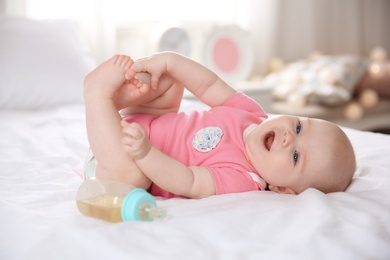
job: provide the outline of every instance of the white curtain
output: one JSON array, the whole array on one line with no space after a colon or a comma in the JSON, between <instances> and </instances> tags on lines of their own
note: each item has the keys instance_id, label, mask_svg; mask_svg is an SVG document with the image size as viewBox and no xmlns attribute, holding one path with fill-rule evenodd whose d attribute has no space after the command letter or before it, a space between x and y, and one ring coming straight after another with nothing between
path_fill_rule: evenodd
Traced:
<instances>
[{"instance_id":1,"label":"white curtain","mask_svg":"<svg viewBox=\"0 0 390 260\"><path fill-rule=\"evenodd\" d=\"M319 51L326 54L338 54L349 53L363 55L369 55L371 48L381 45L390 53L390 0L247 0L235 1L231 0L229 7L227 1L221 1L220 8L213 7L215 13L224 11L229 13L224 17L230 17L231 21L237 23L249 31L254 48L254 75L264 74L270 59L276 56L281 57L288 62L307 57L312 51ZM118 22L112 12L125 5L123 1L117 0L106 1L102 0L69 0L65 1L53 0L0 0L0 15L10 15L25 16L36 18L73 18L79 21L91 50L97 61L102 61L114 53L121 50L118 46L116 34ZM137 23L138 31L142 33L143 24L147 21L132 21L132 13L147 12L144 8L140 10L137 6L138 1L127 0L127 5L134 5L134 9L128 11L129 20L124 23L133 26ZM173 9L175 13L180 13L180 10ZM121 17L121 26L123 26L123 17ZM145 34L150 33L146 29Z\"/></svg>"},{"instance_id":2,"label":"white curtain","mask_svg":"<svg viewBox=\"0 0 390 260\"><path fill-rule=\"evenodd\" d=\"M102 61L110 57L115 50L116 42L116 28L114 22L105 14L106 10L105 5L108 1L100 0L69 0L65 1L59 0L0 0L0 15L23 17L27 17L37 19L70 19L75 20L79 24L92 55L98 62Z\"/></svg>"}]
</instances>

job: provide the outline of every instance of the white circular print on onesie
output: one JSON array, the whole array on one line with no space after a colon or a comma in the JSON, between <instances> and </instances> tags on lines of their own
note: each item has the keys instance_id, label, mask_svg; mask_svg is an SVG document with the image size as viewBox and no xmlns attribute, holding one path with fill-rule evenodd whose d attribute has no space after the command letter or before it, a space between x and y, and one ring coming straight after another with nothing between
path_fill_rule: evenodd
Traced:
<instances>
[{"instance_id":1,"label":"white circular print on onesie","mask_svg":"<svg viewBox=\"0 0 390 260\"><path fill-rule=\"evenodd\" d=\"M196 133L194 138L192 142L192 145L197 151L202 152L208 152L215 148L218 144L220 141L223 134L223 130L218 127L207 127L202 129L201 129Z\"/></svg>"}]
</instances>

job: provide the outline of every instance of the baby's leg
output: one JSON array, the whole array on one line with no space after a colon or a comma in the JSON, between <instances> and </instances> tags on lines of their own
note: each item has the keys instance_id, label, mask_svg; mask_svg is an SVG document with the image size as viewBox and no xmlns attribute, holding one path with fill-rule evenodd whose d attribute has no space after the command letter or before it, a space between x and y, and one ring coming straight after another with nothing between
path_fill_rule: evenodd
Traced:
<instances>
[{"instance_id":1,"label":"baby's leg","mask_svg":"<svg viewBox=\"0 0 390 260\"><path fill-rule=\"evenodd\" d=\"M116 55L98 67L87 76L84 83L86 111L87 132L90 145L97 162L96 176L102 178L108 178L130 183L138 187L147 188L150 186L151 182L142 172L138 167L135 162L123 149L121 141L122 135L122 129L120 123L122 119L115 107L113 96L116 90L126 81L125 72L128 73L133 62L130 57L122 55Z\"/></svg>"},{"instance_id":2,"label":"baby's leg","mask_svg":"<svg viewBox=\"0 0 390 260\"><path fill-rule=\"evenodd\" d=\"M98 95L103 98L112 98L116 90L120 88L126 80L125 75L126 72L127 77L135 75L135 72L129 67L134 63L132 59L128 56L124 55L116 55L111 58L100 65L86 76L84 83L85 95Z\"/></svg>"}]
</instances>

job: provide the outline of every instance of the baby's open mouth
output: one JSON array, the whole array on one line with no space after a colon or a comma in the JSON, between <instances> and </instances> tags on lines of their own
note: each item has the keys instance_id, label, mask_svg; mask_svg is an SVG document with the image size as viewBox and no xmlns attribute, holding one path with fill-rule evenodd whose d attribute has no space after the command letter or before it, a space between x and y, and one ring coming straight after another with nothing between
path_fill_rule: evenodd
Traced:
<instances>
[{"instance_id":1,"label":"baby's open mouth","mask_svg":"<svg viewBox=\"0 0 390 260\"><path fill-rule=\"evenodd\" d=\"M264 145L269 152L270 150L274 140L275 134L275 132L273 131L268 132L266 135L265 135L263 140L264 144Z\"/></svg>"}]
</instances>

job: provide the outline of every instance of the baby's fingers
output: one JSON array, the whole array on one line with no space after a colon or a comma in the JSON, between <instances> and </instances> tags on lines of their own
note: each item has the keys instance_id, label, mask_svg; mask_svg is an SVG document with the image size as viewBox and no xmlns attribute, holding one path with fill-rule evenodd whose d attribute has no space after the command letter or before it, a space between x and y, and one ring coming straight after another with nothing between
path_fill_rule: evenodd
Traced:
<instances>
[{"instance_id":1,"label":"baby's fingers","mask_svg":"<svg viewBox=\"0 0 390 260\"><path fill-rule=\"evenodd\" d=\"M127 127L130 123L127 122L127 121L123 119L123 121L122 119L120 123L122 127L123 128Z\"/></svg>"},{"instance_id":2,"label":"baby's fingers","mask_svg":"<svg viewBox=\"0 0 390 260\"><path fill-rule=\"evenodd\" d=\"M137 134L138 136L135 126L136 123L129 123L124 120L122 120L121 123L122 126L122 130L123 134L127 135L131 137L135 137Z\"/></svg>"},{"instance_id":3,"label":"baby's fingers","mask_svg":"<svg viewBox=\"0 0 390 260\"><path fill-rule=\"evenodd\" d=\"M145 72L150 74L151 76L151 82L150 84L152 89L156 90L158 85L159 80L163 72L162 72L160 68L153 68L156 66L152 66L147 58L143 59L141 59L136 61L132 66L131 69L138 73L140 73Z\"/></svg>"},{"instance_id":4,"label":"baby's fingers","mask_svg":"<svg viewBox=\"0 0 390 260\"><path fill-rule=\"evenodd\" d=\"M129 68L125 73L125 79L127 80L131 80L135 77L136 73L136 71L131 68Z\"/></svg>"},{"instance_id":5,"label":"baby's fingers","mask_svg":"<svg viewBox=\"0 0 390 260\"><path fill-rule=\"evenodd\" d=\"M129 123L127 121L123 120L121 122L122 128L122 132L130 137L134 139L142 139L145 137L146 133L142 127L137 123L133 122Z\"/></svg>"}]
</instances>

